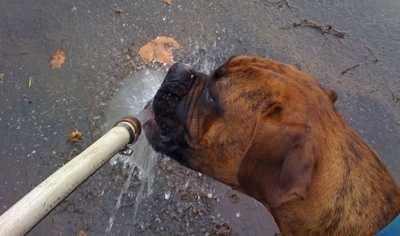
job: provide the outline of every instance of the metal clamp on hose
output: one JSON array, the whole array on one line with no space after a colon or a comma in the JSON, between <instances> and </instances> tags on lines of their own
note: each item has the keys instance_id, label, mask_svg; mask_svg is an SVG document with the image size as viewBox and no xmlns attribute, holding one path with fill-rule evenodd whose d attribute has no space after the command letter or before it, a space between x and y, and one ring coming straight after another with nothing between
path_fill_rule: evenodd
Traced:
<instances>
[{"instance_id":1,"label":"metal clamp on hose","mask_svg":"<svg viewBox=\"0 0 400 236\"><path fill-rule=\"evenodd\" d=\"M129 116L125 117L116 122L113 127L117 126L121 126L125 127L128 131L130 135L130 139L128 144L132 144L136 142L137 141L139 136L141 133L141 125L140 121L136 118L134 117Z\"/></svg>"}]
</instances>

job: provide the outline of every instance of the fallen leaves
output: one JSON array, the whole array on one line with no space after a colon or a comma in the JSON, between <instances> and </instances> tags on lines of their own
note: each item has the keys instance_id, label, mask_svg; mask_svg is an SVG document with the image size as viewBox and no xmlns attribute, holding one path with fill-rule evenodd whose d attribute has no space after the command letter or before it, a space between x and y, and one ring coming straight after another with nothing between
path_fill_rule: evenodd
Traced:
<instances>
[{"instance_id":1,"label":"fallen leaves","mask_svg":"<svg viewBox=\"0 0 400 236\"><path fill-rule=\"evenodd\" d=\"M51 58L50 61L50 65L52 69L61 68L65 62L66 59L65 54L62 48L60 48L62 47L58 48Z\"/></svg>"},{"instance_id":2,"label":"fallen leaves","mask_svg":"<svg viewBox=\"0 0 400 236\"><path fill-rule=\"evenodd\" d=\"M69 135L68 140L69 142L74 143L78 142L79 140L83 138L83 134L80 131L76 130L74 131Z\"/></svg>"},{"instance_id":3,"label":"fallen leaves","mask_svg":"<svg viewBox=\"0 0 400 236\"><path fill-rule=\"evenodd\" d=\"M3 81L4 79L4 74L0 73L0 81Z\"/></svg>"},{"instance_id":4,"label":"fallen leaves","mask_svg":"<svg viewBox=\"0 0 400 236\"><path fill-rule=\"evenodd\" d=\"M169 5L171 5L173 1L174 0L164 0L164 2L165 2Z\"/></svg>"},{"instance_id":5,"label":"fallen leaves","mask_svg":"<svg viewBox=\"0 0 400 236\"><path fill-rule=\"evenodd\" d=\"M122 8L121 8L118 6L116 6L115 11L116 14L118 14L122 13Z\"/></svg>"},{"instance_id":6,"label":"fallen leaves","mask_svg":"<svg viewBox=\"0 0 400 236\"><path fill-rule=\"evenodd\" d=\"M87 235L86 231L82 230L80 230L77 235L78 236L87 236Z\"/></svg>"},{"instance_id":7,"label":"fallen leaves","mask_svg":"<svg viewBox=\"0 0 400 236\"><path fill-rule=\"evenodd\" d=\"M171 66L174 62L173 55L173 51L182 48L182 46L172 38L164 36L160 36L145 45L139 49L139 54L142 59L148 64L152 63L154 61L167 64Z\"/></svg>"}]
</instances>

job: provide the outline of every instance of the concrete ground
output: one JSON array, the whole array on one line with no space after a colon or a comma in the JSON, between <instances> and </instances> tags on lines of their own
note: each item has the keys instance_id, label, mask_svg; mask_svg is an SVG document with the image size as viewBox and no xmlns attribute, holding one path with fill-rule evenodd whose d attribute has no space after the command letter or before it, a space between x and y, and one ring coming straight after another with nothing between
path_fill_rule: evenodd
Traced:
<instances>
[{"instance_id":1,"label":"concrete ground","mask_svg":"<svg viewBox=\"0 0 400 236\"><path fill-rule=\"evenodd\" d=\"M338 92L339 97L337 105L351 125L375 148L398 181L400 181L400 68L400 2L396 0L374 1L370 0L350 1L263 0L242 1L238 0L198 1L174 0L170 6L162 0L108 1L21 1L3 0L0 9L0 215L26 193L104 133L103 126L107 107L113 95L130 73L146 67L136 52L142 45L161 35L174 37L184 47L175 53L175 59L189 63L200 69L211 69L221 64L233 55L244 54L261 56L296 64L319 79L324 86ZM254 201L208 178L186 169L173 162L159 159L156 167L157 171L152 195L141 202L135 215L133 209L135 201L128 197L116 215L112 230L106 232L118 196L123 186L126 175L120 166L105 165L43 219L28 235L254 235L273 235L278 232L268 212ZM50 69L49 60L58 47L63 47L67 60L61 69ZM84 139L76 144L67 143L67 137L76 128L84 134ZM167 200L165 194L168 189L174 189ZM135 185L129 188L135 195ZM207 197L210 190L215 197ZM185 184L192 186L189 191Z\"/></svg>"}]
</instances>

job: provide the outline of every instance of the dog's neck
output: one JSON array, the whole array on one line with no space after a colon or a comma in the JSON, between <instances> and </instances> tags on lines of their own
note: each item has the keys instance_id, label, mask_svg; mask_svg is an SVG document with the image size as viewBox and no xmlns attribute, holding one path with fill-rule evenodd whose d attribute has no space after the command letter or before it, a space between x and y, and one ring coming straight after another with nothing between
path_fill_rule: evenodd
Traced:
<instances>
[{"instance_id":1,"label":"dog's neck","mask_svg":"<svg viewBox=\"0 0 400 236\"><path fill-rule=\"evenodd\" d=\"M395 182L386 168L377 155L351 128L347 126L345 135L338 134L336 140L329 140L328 144L336 144L335 146L325 147L321 150L328 150L322 155L323 159L313 172L312 183L309 189L307 199L302 200L298 199L283 204L276 209L272 209L267 206L274 217L283 235L371 235L377 232L391 222L400 212L400 188Z\"/></svg>"}]
</instances>

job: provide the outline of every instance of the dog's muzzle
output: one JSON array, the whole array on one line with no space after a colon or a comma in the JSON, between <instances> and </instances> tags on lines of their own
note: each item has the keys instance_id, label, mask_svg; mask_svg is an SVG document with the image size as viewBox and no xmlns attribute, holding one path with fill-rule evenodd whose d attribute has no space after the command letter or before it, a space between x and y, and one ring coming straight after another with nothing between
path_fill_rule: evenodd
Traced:
<instances>
[{"instance_id":1,"label":"dog's muzzle","mask_svg":"<svg viewBox=\"0 0 400 236\"><path fill-rule=\"evenodd\" d=\"M175 63L169 70L160 88L157 92L154 98L152 107L154 114L154 118L149 120L144 126L147 137L155 150L173 157L178 157L187 146L185 139L185 127L189 105L192 99L190 92L197 79L205 75L197 72L188 65L181 63Z\"/></svg>"}]
</instances>

